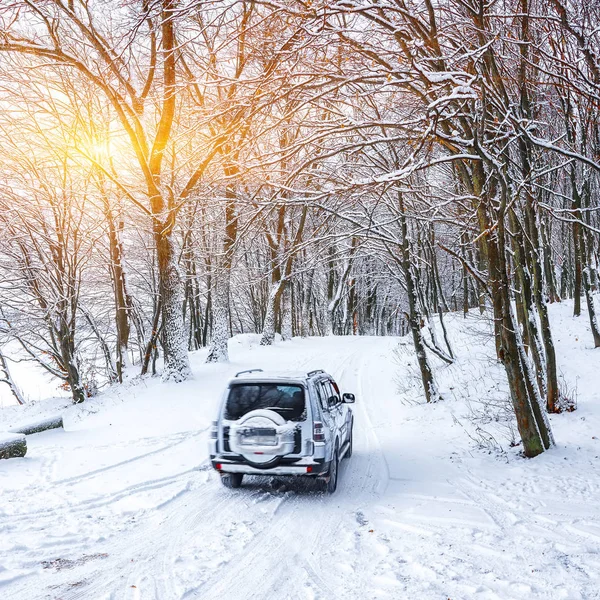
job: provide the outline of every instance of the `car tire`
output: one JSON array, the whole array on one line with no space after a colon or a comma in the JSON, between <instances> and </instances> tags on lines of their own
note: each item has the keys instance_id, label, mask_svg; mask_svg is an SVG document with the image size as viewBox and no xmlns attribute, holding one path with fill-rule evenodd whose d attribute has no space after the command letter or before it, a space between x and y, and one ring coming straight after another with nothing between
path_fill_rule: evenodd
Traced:
<instances>
[{"instance_id":1,"label":"car tire","mask_svg":"<svg viewBox=\"0 0 600 600\"><path fill-rule=\"evenodd\" d=\"M351 423L349 438L348 441L348 445L344 458L347 459L351 457L353 452L353 420Z\"/></svg>"},{"instance_id":2,"label":"car tire","mask_svg":"<svg viewBox=\"0 0 600 600\"><path fill-rule=\"evenodd\" d=\"M336 447L332 460L330 464L329 471L327 479L323 481L323 491L328 494L332 494L336 492L337 487L339 471L339 460L338 451Z\"/></svg>"},{"instance_id":3,"label":"car tire","mask_svg":"<svg viewBox=\"0 0 600 600\"><path fill-rule=\"evenodd\" d=\"M243 473L221 473L221 483L227 488L232 489L236 489L240 487L242 483L243 477Z\"/></svg>"}]
</instances>

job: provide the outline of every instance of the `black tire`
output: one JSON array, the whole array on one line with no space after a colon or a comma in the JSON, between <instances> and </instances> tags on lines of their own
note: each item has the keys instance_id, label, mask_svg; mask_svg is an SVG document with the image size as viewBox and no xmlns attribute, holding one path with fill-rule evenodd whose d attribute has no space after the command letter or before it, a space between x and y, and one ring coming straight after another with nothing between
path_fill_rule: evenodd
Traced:
<instances>
[{"instance_id":1,"label":"black tire","mask_svg":"<svg viewBox=\"0 0 600 600\"><path fill-rule=\"evenodd\" d=\"M336 447L334 455L330 464L328 476L327 480L323 482L323 491L328 494L332 494L336 492L337 487L339 471L339 462L338 451Z\"/></svg>"},{"instance_id":2,"label":"black tire","mask_svg":"<svg viewBox=\"0 0 600 600\"><path fill-rule=\"evenodd\" d=\"M239 473L221 473L221 483L226 487L230 489L236 489L240 487L242 483L243 478L243 474Z\"/></svg>"},{"instance_id":3,"label":"black tire","mask_svg":"<svg viewBox=\"0 0 600 600\"><path fill-rule=\"evenodd\" d=\"M349 438L348 441L348 446L345 454L344 457L346 459L351 457L353 452L353 420L351 423Z\"/></svg>"}]
</instances>

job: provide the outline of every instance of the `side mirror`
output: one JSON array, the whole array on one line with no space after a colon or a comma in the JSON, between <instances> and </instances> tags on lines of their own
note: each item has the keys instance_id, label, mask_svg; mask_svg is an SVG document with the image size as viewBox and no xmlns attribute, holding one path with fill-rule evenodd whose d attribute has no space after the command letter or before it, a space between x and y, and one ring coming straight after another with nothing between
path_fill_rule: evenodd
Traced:
<instances>
[{"instance_id":1,"label":"side mirror","mask_svg":"<svg viewBox=\"0 0 600 600\"><path fill-rule=\"evenodd\" d=\"M346 403L355 403L355 395L351 393L344 393L343 396L343 402Z\"/></svg>"},{"instance_id":2,"label":"side mirror","mask_svg":"<svg viewBox=\"0 0 600 600\"><path fill-rule=\"evenodd\" d=\"M338 396L334 395L335 396L330 396L328 399L328 406L331 407L336 406L340 401Z\"/></svg>"}]
</instances>

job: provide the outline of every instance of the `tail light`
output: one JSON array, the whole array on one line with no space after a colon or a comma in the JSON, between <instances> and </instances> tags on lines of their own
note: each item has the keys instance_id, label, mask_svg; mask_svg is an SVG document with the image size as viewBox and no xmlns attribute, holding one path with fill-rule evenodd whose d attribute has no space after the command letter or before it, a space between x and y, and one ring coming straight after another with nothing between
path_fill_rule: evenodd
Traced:
<instances>
[{"instance_id":1,"label":"tail light","mask_svg":"<svg viewBox=\"0 0 600 600\"><path fill-rule=\"evenodd\" d=\"M213 420L210 435L211 439L217 439L218 435L218 422Z\"/></svg>"},{"instance_id":2,"label":"tail light","mask_svg":"<svg viewBox=\"0 0 600 600\"><path fill-rule=\"evenodd\" d=\"M313 438L315 442L325 441L325 438L323 426L323 423L318 421L314 421L313 434Z\"/></svg>"}]
</instances>

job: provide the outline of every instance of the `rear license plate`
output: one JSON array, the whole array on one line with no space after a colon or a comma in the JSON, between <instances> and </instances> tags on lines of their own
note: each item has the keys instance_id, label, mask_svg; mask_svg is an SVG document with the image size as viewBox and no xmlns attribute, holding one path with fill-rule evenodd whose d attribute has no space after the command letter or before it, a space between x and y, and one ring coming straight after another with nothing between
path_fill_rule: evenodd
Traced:
<instances>
[{"instance_id":1,"label":"rear license plate","mask_svg":"<svg viewBox=\"0 0 600 600\"><path fill-rule=\"evenodd\" d=\"M241 431L241 444L246 445L262 445L273 446L277 445L277 439L275 430L270 428L254 428Z\"/></svg>"},{"instance_id":2,"label":"rear license plate","mask_svg":"<svg viewBox=\"0 0 600 600\"><path fill-rule=\"evenodd\" d=\"M243 445L250 445L271 446L275 446L277 443L277 438L272 436L246 436L242 438L241 443Z\"/></svg>"}]
</instances>

